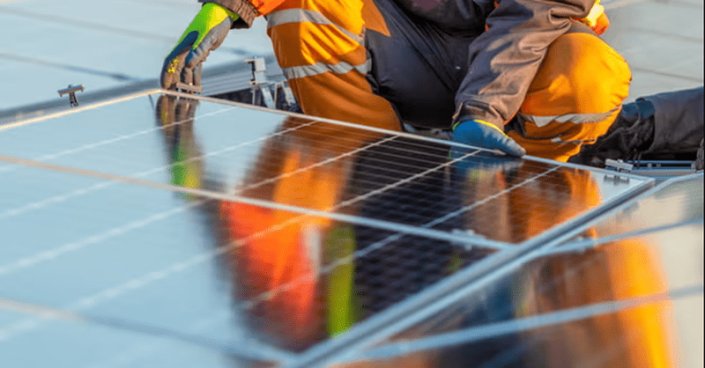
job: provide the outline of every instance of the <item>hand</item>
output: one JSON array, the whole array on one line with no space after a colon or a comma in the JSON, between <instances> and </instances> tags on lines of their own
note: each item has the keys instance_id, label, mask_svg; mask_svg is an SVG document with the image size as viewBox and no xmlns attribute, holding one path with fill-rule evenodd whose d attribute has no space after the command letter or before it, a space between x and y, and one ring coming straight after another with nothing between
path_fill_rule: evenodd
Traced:
<instances>
[{"instance_id":1,"label":"hand","mask_svg":"<svg viewBox=\"0 0 705 368\"><path fill-rule=\"evenodd\" d=\"M496 149L510 155L520 157L526 155L526 150L509 137L495 125L479 120L467 120L456 124L453 128L453 141L482 148L492 149Z\"/></svg>"},{"instance_id":2,"label":"hand","mask_svg":"<svg viewBox=\"0 0 705 368\"><path fill-rule=\"evenodd\" d=\"M166 89L175 88L176 83L181 82L188 85L199 86L201 79L201 63L206 59L210 52L221 45L231 28L234 21L238 19L238 15L219 5L212 3L206 3L185 31L177 44L165 60L161 73L161 86Z\"/></svg>"}]
</instances>

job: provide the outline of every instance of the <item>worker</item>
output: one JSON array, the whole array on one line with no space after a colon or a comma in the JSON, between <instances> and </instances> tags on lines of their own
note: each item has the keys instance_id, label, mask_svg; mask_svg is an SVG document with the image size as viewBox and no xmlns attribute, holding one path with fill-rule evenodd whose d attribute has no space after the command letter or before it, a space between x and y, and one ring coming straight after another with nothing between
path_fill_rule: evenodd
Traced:
<instances>
[{"instance_id":1,"label":"worker","mask_svg":"<svg viewBox=\"0 0 705 368\"><path fill-rule=\"evenodd\" d=\"M210 52L218 47L232 28L248 28L258 15L266 16L275 55L304 113L392 130L401 130L404 123L413 127L452 129L455 141L519 156L530 154L564 161L578 153L583 142L591 143L606 132L621 110L621 104L628 94L631 75L625 60L596 35L607 28L609 21L594 0L543 1L527 0L476 1L464 0L356 0L338 1L304 0L202 0L203 6L165 61L160 81L164 88L174 88L176 82L199 85L202 63Z\"/></svg>"}]
</instances>

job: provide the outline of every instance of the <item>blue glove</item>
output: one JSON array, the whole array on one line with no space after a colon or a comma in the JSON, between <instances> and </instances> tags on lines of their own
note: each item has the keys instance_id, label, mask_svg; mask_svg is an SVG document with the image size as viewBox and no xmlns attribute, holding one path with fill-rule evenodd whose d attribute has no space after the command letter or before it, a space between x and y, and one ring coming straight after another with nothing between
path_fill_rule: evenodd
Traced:
<instances>
[{"instance_id":1,"label":"blue glove","mask_svg":"<svg viewBox=\"0 0 705 368\"><path fill-rule=\"evenodd\" d=\"M479 120L469 120L457 123L453 127L453 141L477 147L489 149L496 149L509 155L521 157L526 154L526 150L509 137L501 130L496 126L487 122Z\"/></svg>"},{"instance_id":2,"label":"blue glove","mask_svg":"<svg viewBox=\"0 0 705 368\"><path fill-rule=\"evenodd\" d=\"M214 3L205 3L200 11L186 30L177 44L165 60L161 74L161 86L166 89L173 88L179 82L189 85L200 86L202 64L210 52L221 45L230 30L233 23L240 16L227 9Z\"/></svg>"}]
</instances>

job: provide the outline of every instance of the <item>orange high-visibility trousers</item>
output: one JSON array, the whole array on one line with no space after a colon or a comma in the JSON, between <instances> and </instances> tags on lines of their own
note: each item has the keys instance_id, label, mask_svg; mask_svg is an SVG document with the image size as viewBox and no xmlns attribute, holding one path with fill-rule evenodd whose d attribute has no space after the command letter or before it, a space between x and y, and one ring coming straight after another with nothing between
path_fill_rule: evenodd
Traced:
<instances>
[{"instance_id":1,"label":"orange high-visibility trousers","mask_svg":"<svg viewBox=\"0 0 705 368\"><path fill-rule=\"evenodd\" d=\"M527 150L528 154L565 162L572 156L578 153L582 144L591 144L608 130L620 112L622 101L628 96L631 74L628 66L624 59L606 43L594 35L586 33L570 33L560 37L551 44L542 65L531 84L518 114L520 129L509 132L510 136Z\"/></svg>"}]
</instances>

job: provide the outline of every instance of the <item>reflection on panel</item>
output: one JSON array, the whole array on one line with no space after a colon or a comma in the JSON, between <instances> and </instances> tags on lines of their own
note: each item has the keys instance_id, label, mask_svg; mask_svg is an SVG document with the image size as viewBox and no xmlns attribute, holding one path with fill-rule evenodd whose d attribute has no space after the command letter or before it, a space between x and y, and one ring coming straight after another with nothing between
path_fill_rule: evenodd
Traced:
<instances>
[{"instance_id":1,"label":"reflection on panel","mask_svg":"<svg viewBox=\"0 0 705 368\"><path fill-rule=\"evenodd\" d=\"M613 181L599 173L540 162L489 156L475 150L456 148L449 159L449 145L399 135L238 107L160 95L152 112L147 96L66 116L45 122L0 132L0 154L25 158L104 173L143 179L159 183L224 193L312 210L346 214L509 243L520 243L587 212L612 198L642 185L645 180Z\"/></svg>"},{"instance_id":2,"label":"reflection on panel","mask_svg":"<svg viewBox=\"0 0 705 368\"><path fill-rule=\"evenodd\" d=\"M0 323L29 331L17 337L0 335L0 355L3 367L22 368L47 367L121 367L147 368L158 367L251 368L263 368L272 366L266 363L257 363L234 357L194 341L188 341L132 331L116 326L107 326L79 320L49 319L37 315L21 313L5 310L6 302L0 305Z\"/></svg>"},{"instance_id":3,"label":"reflection on panel","mask_svg":"<svg viewBox=\"0 0 705 368\"><path fill-rule=\"evenodd\" d=\"M654 228L681 224L703 219L704 183L702 174L681 178L677 181L658 188L653 194L635 202L622 211L601 221L595 228L592 237L600 238L638 231L643 231ZM573 241L568 241L566 246L570 246Z\"/></svg>"},{"instance_id":4,"label":"reflection on panel","mask_svg":"<svg viewBox=\"0 0 705 368\"><path fill-rule=\"evenodd\" d=\"M701 362L703 329L702 314L703 286L703 226L701 218L699 223L682 226L650 234L608 242L588 251L548 254L523 264L519 268L471 293L451 306L358 356L381 361L370 365L358 363L341 366L358 367L396 366L408 361L420 367L450 367L449 362L465 367L551 367L584 366L593 367L698 366L682 362ZM429 350L416 354L407 353L415 350ZM394 354L393 360L382 358ZM617 313L609 314L617 309L624 309Z\"/></svg>"},{"instance_id":5,"label":"reflection on panel","mask_svg":"<svg viewBox=\"0 0 705 368\"><path fill-rule=\"evenodd\" d=\"M0 297L84 314L95 318L116 321L120 324L195 340L238 356L254 359L284 360L291 354L280 349L298 351L345 331L352 326L419 292L492 253L486 250L470 250L452 243L378 228L333 221L327 218L261 207L224 199L215 199L137 185L86 178L72 174L13 165L0 186L3 191L18 193L35 189L26 183L60 183L62 189L74 185L81 190L56 195L46 200L15 203L0 215L0 233L3 239L3 250L0 254ZM0 325L0 334L11 332L10 338L22 338L27 331L15 331L9 323ZM418 216L421 221L430 221L430 217Z\"/></svg>"},{"instance_id":6,"label":"reflection on panel","mask_svg":"<svg viewBox=\"0 0 705 368\"><path fill-rule=\"evenodd\" d=\"M399 367L428 368L434 367L453 368L481 367L485 368L514 367L587 367L591 368L616 367L690 367L702 366L702 362L685 360L672 345L676 340L665 323L673 310L694 303L693 296L668 302L657 298L636 301L632 307L624 310L601 310L600 314L585 318L573 319L559 323L536 323L531 326L517 330L521 326L508 324L488 327L506 327L500 332L490 331L483 337L472 329L464 330L446 339L455 341L445 344L441 341L418 340L405 344L391 345L372 352L365 358L354 361L332 365L338 368L366 368ZM699 298L702 307L702 294ZM699 332L703 332L701 324Z\"/></svg>"}]
</instances>

